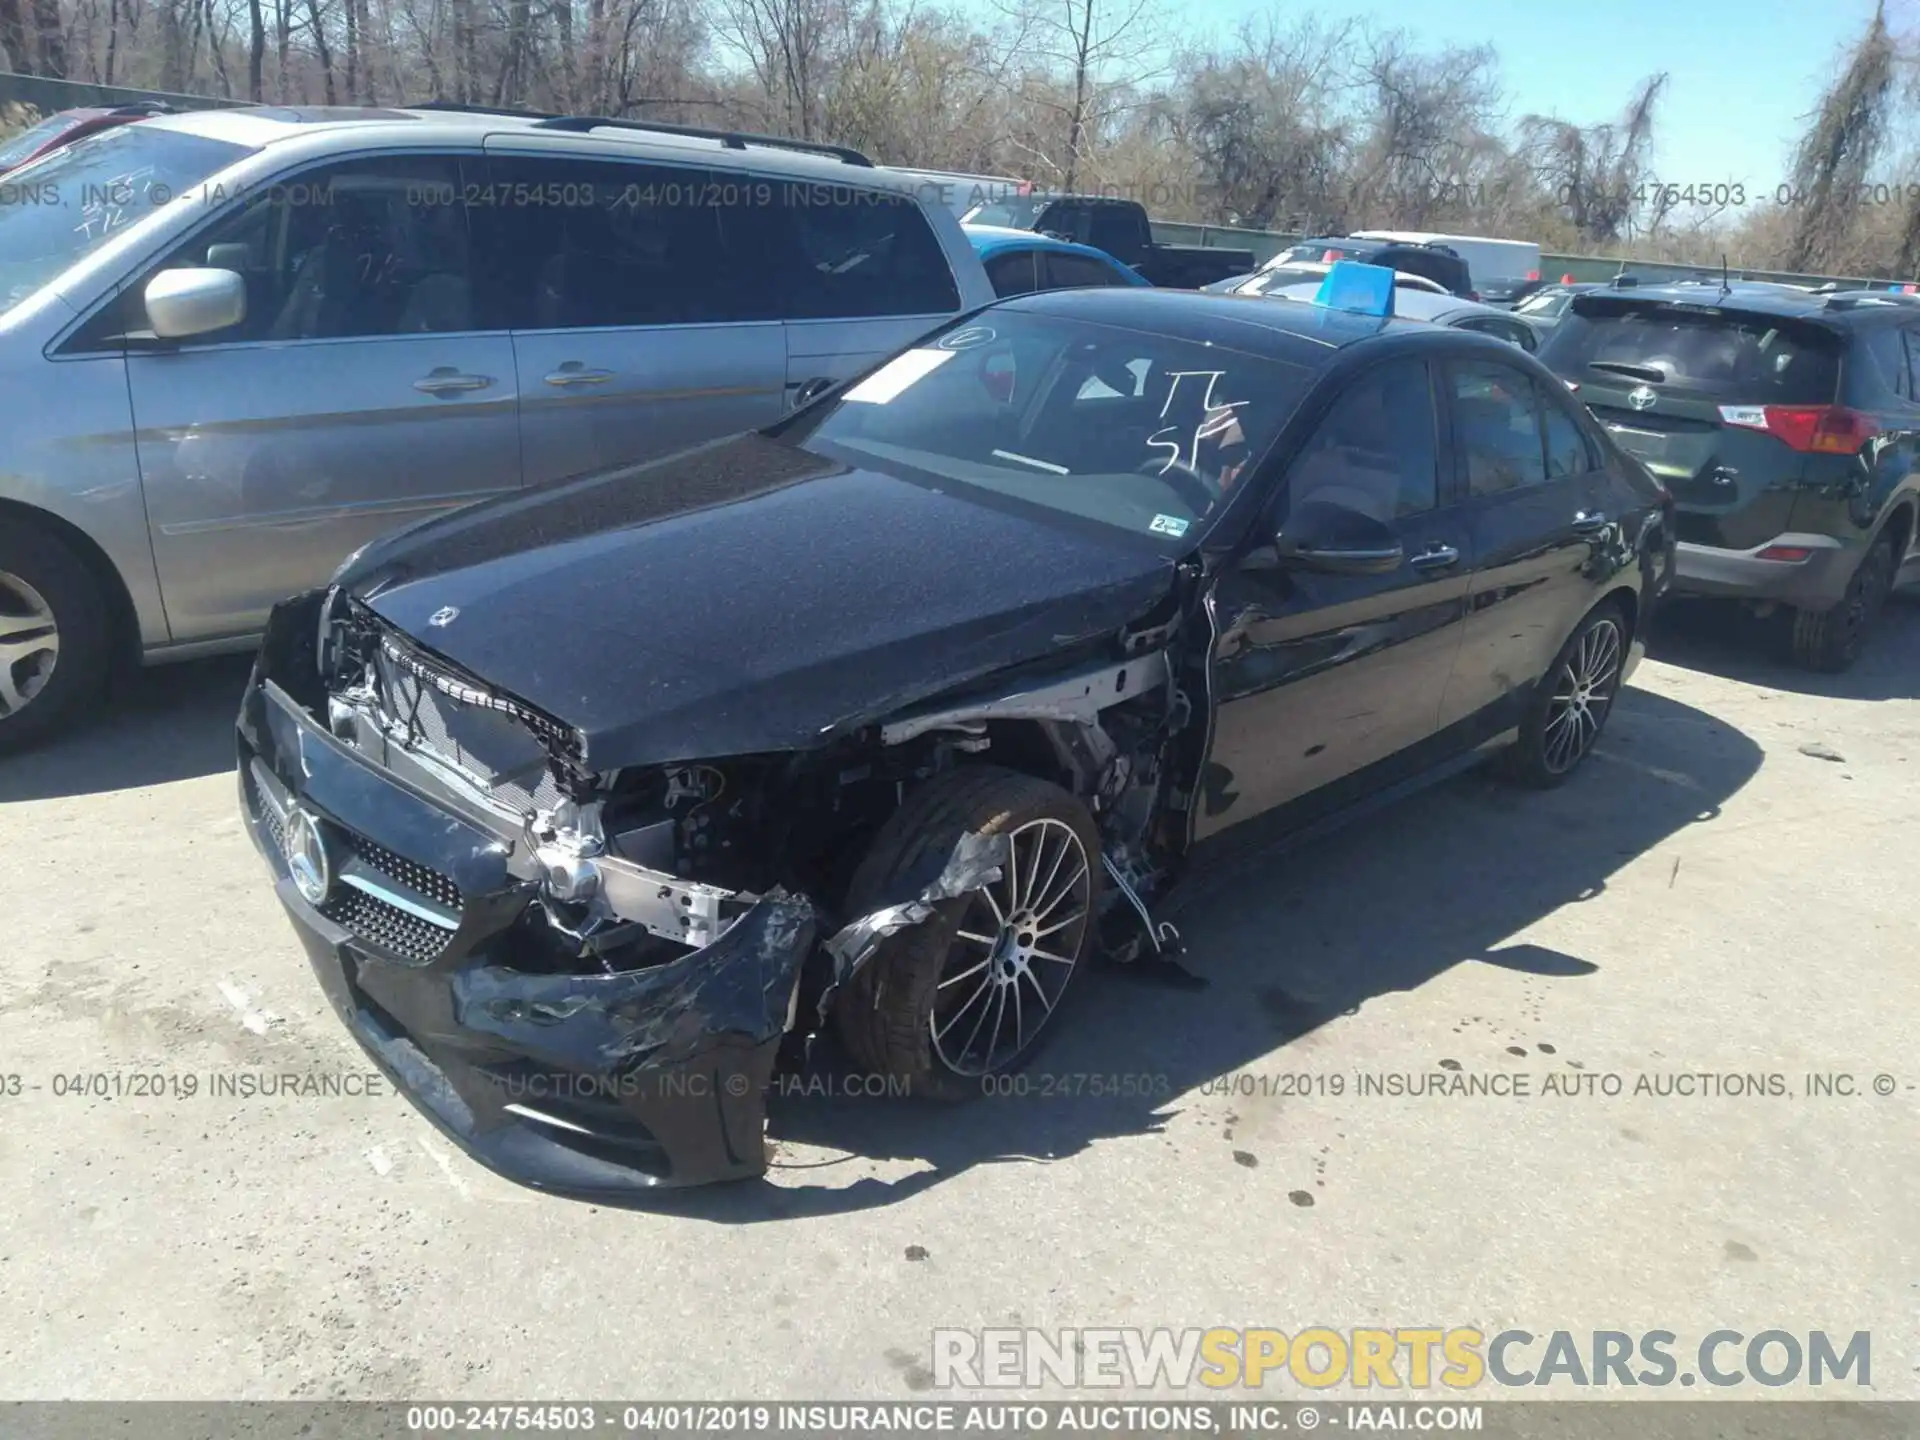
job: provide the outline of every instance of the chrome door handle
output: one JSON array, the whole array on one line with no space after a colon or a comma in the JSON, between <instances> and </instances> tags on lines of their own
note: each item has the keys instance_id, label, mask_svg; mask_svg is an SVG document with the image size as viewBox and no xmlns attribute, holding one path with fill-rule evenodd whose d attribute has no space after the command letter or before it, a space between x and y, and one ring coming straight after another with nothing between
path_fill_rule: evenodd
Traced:
<instances>
[{"instance_id":1,"label":"chrome door handle","mask_svg":"<svg viewBox=\"0 0 1920 1440\"><path fill-rule=\"evenodd\" d=\"M545 383L557 387L586 386L604 384L616 378L614 372L602 369L588 369L577 366L562 366L559 370L544 377Z\"/></svg>"},{"instance_id":2,"label":"chrome door handle","mask_svg":"<svg viewBox=\"0 0 1920 1440\"><path fill-rule=\"evenodd\" d=\"M474 391L489 387L495 383L494 377L458 372L446 366L433 371L426 377L414 382L414 389L432 395L453 394Z\"/></svg>"},{"instance_id":3,"label":"chrome door handle","mask_svg":"<svg viewBox=\"0 0 1920 1440\"><path fill-rule=\"evenodd\" d=\"M1420 570L1438 570L1448 568L1458 563L1461 555L1457 548L1445 545L1434 545L1410 558L1408 563L1414 568Z\"/></svg>"},{"instance_id":4,"label":"chrome door handle","mask_svg":"<svg viewBox=\"0 0 1920 1440\"><path fill-rule=\"evenodd\" d=\"M1584 535L1597 533L1606 528L1609 522L1607 516L1601 512L1589 512L1583 511L1576 514L1570 524L1574 533Z\"/></svg>"}]
</instances>

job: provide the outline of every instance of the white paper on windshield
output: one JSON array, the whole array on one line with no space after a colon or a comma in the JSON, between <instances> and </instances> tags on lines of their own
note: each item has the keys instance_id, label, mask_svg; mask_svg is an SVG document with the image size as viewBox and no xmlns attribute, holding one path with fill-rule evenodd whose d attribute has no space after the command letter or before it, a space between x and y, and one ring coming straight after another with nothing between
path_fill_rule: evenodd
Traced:
<instances>
[{"instance_id":1,"label":"white paper on windshield","mask_svg":"<svg viewBox=\"0 0 1920 1440\"><path fill-rule=\"evenodd\" d=\"M947 350L915 349L903 353L845 393L843 400L856 403L887 404L938 367L956 358L956 352Z\"/></svg>"}]
</instances>

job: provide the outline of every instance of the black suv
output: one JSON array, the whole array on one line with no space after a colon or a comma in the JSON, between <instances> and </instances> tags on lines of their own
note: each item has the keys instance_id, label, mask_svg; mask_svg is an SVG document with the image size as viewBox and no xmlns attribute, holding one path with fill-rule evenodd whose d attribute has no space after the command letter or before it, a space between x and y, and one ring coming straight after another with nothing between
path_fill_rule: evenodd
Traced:
<instances>
[{"instance_id":1,"label":"black suv","mask_svg":"<svg viewBox=\"0 0 1920 1440\"><path fill-rule=\"evenodd\" d=\"M1539 353L1626 449L1671 490L1676 502L1677 565L1674 592L1746 600L1765 611L1790 607L1792 656L1808 668L1835 673L1854 663L1868 629L1894 585L1920 576L1914 545L1920 497L1920 302L1884 292L1816 293L1737 281L1730 286L1690 283L1577 294Z\"/></svg>"},{"instance_id":2,"label":"black suv","mask_svg":"<svg viewBox=\"0 0 1920 1440\"><path fill-rule=\"evenodd\" d=\"M1346 235L1335 235L1305 239L1291 248L1280 263L1301 261L1331 263L1348 260L1392 269L1430 279L1458 297L1478 301L1482 297L1474 290L1468 262L1449 246L1434 242L1389 241Z\"/></svg>"}]
</instances>

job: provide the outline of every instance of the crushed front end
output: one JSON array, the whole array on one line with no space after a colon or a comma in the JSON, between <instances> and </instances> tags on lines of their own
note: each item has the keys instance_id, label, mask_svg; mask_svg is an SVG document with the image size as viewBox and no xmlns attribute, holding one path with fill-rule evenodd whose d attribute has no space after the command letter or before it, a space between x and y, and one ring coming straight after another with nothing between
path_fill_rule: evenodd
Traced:
<instances>
[{"instance_id":1,"label":"crushed front end","mask_svg":"<svg viewBox=\"0 0 1920 1440\"><path fill-rule=\"evenodd\" d=\"M324 992L358 1041L423 1112L478 1161L521 1183L571 1194L617 1195L761 1174L765 1168L764 1093L799 1004L802 970L815 945L816 913L808 898L773 883L752 891L673 873L685 836L708 832L711 779L697 767L666 771L609 808L605 778L582 773L579 744L562 724L426 652L346 593L331 590L302 596L275 609L238 720L238 778L245 815Z\"/></svg>"}]
</instances>

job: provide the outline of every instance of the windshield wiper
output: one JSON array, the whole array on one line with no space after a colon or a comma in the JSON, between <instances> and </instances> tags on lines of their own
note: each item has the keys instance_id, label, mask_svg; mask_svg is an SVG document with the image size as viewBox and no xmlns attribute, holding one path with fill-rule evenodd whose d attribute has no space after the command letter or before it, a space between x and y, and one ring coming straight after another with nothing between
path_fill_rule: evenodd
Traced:
<instances>
[{"instance_id":1,"label":"windshield wiper","mask_svg":"<svg viewBox=\"0 0 1920 1440\"><path fill-rule=\"evenodd\" d=\"M1667 377L1664 371L1656 367L1645 366L1622 362L1594 361L1588 364L1588 369L1615 373L1628 377L1647 381L1651 383L1665 383Z\"/></svg>"},{"instance_id":2,"label":"windshield wiper","mask_svg":"<svg viewBox=\"0 0 1920 1440\"><path fill-rule=\"evenodd\" d=\"M990 453L996 458L1007 460L1027 465L1051 473L1062 475L1071 475L1071 470L1067 467L1044 461L1001 449L993 449Z\"/></svg>"}]
</instances>

